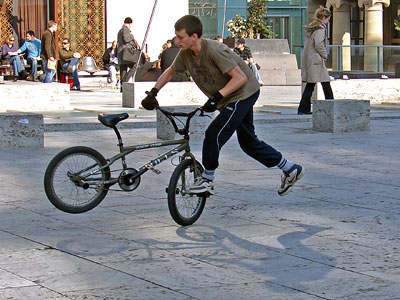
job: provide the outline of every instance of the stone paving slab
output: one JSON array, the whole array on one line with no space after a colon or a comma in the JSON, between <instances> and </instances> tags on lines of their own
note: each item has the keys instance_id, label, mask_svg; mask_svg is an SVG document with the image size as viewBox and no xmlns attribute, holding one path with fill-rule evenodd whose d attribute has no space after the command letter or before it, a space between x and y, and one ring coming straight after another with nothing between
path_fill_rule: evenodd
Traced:
<instances>
[{"instance_id":1,"label":"stone paving slab","mask_svg":"<svg viewBox=\"0 0 400 300\"><path fill-rule=\"evenodd\" d=\"M193 226L178 227L168 213L165 190L174 167L169 161L159 165L162 175L146 172L138 189L130 193L111 191L99 206L87 213L75 215L63 213L52 206L43 192L43 176L47 164L56 153L73 145L91 146L107 156L115 154L117 142L112 130L45 132L45 149L0 151L1 172L0 181L0 299L261 299L355 299L400 299L400 243L399 224L400 185L397 180L400 164L398 127L400 120L371 120L371 131L359 133L319 133L311 130L312 122L256 124L257 135L278 149L288 158L306 166L306 175L288 196L279 197L276 192L280 179L280 170L266 169L242 153L234 136L222 149L216 180L217 194L208 200L203 214ZM155 128L121 129L125 141L147 143L155 140ZM128 166L139 166L167 149L156 149L136 153L128 158ZM200 158L202 141L193 141L191 145L196 156Z\"/></svg>"}]
</instances>

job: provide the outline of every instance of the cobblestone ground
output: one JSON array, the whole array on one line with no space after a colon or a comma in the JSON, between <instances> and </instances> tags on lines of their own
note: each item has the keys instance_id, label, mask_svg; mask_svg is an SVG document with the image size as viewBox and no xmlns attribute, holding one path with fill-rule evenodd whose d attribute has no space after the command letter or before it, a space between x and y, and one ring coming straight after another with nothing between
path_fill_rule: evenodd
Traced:
<instances>
[{"instance_id":1,"label":"cobblestone ground","mask_svg":"<svg viewBox=\"0 0 400 300\"><path fill-rule=\"evenodd\" d=\"M52 206L43 192L43 175L48 162L60 150L73 145L87 145L95 148L106 156L115 153L117 142L111 130L45 133L45 149L34 150L0 151L1 174L0 189L0 299L243 299L338 299L389 300L400 299L400 236L399 232L400 184L398 180L400 167L398 119L371 120L371 131L354 133L318 133L311 130L311 123L284 123L257 125L258 136L275 147L290 159L305 166L306 174L289 195L280 198L276 193L280 180L280 170L266 169L242 153L234 137L222 150L220 164L216 174L216 195L209 199L202 216L193 226L179 227L172 221L167 208L165 189L174 167L168 161L160 165L161 175L146 172L138 189L130 193L112 191L99 206L87 213L75 215L63 213ZM155 141L155 128L122 130L126 144ZM129 167L137 167L165 149L140 152L128 158ZM192 142L194 153L200 158L201 142Z\"/></svg>"}]
</instances>

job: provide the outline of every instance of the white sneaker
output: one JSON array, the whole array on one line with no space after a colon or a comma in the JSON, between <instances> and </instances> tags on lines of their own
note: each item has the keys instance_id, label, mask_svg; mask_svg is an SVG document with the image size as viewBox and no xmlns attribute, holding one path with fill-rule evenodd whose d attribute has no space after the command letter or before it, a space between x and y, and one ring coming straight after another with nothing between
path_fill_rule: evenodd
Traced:
<instances>
[{"instance_id":1,"label":"white sneaker","mask_svg":"<svg viewBox=\"0 0 400 300\"><path fill-rule=\"evenodd\" d=\"M279 189L278 188L278 193L280 196L284 196L288 194L292 189L295 183L299 180L304 176L305 170L302 166L296 164L287 172L283 172L282 176L281 177L281 185Z\"/></svg>"},{"instance_id":2,"label":"white sneaker","mask_svg":"<svg viewBox=\"0 0 400 300\"><path fill-rule=\"evenodd\" d=\"M193 185L189 190L189 194L199 194L203 193L208 192L211 194L215 194L213 181L207 179L202 177L200 177L196 179Z\"/></svg>"}]
</instances>

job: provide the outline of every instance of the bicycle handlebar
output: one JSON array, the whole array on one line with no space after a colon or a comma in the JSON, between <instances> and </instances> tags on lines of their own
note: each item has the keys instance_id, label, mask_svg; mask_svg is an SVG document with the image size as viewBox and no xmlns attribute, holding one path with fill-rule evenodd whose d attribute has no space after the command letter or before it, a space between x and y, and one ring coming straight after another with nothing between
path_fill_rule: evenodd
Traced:
<instances>
[{"instance_id":1,"label":"bicycle handlebar","mask_svg":"<svg viewBox=\"0 0 400 300\"><path fill-rule=\"evenodd\" d=\"M191 118L199 111L201 112L199 116L206 117L202 108L203 107L198 107L196 108L192 111L188 113L178 112L171 112L164 109L158 106L156 109L158 110L166 116L171 122L174 128L175 132L179 134L184 136L188 136L189 132L189 126ZM178 128L176 121L172 118L174 117L187 117L186 122L186 123L183 128Z\"/></svg>"},{"instance_id":2,"label":"bicycle handlebar","mask_svg":"<svg viewBox=\"0 0 400 300\"><path fill-rule=\"evenodd\" d=\"M203 112L202 107L198 107L193 110L193 111L188 113L180 112L171 112L164 109L160 107L155 108L157 109L165 115L172 116L192 117L199 111L201 111L200 117L201 116L205 116L204 114L204 110Z\"/></svg>"}]
</instances>

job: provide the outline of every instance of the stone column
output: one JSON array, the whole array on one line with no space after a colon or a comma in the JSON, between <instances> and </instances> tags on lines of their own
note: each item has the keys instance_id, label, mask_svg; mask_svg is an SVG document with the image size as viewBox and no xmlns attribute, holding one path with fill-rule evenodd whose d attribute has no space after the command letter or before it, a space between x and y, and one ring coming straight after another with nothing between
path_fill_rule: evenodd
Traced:
<instances>
[{"instance_id":1,"label":"stone column","mask_svg":"<svg viewBox=\"0 0 400 300\"><path fill-rule=\"evenodd\" d=\"M365 21L364 45L383 45L383 6L384 4L387 8L390 4L390 0L358 0L359 7L365 7ZM380 50L379 56L378 54L377 47L369 47L364 49L364 71L370 71L377 72L383 70L383 48L378 49ZM378 62L380 66L380 70L378 70Z\"/></svg>"},{"instance_id":2,"label":"stone column","mask_svg":"<svg viewBox=\"0 0 400 300\"><path fill-rule=\"evenodd\" d=\"M333 13L332 17L333 21L332 32L332 45L342 45L348 41L343 39L346 34L350 34L350 6L354 4L350 1L344 0L328 0L326 4L327 7L333 6ZM343 70L347 71L351 70L351 61L350 48L346 47L342 48L341 56L341 60L340 64L338 58L339 54L338 51L340 50L336 47L337 48L332 48L332 70L339 70L339 63Z\"/></svg>"}]
</instances>

